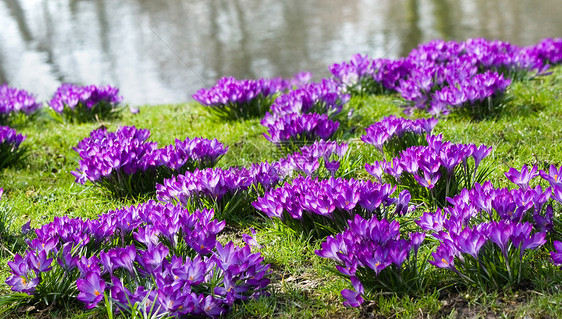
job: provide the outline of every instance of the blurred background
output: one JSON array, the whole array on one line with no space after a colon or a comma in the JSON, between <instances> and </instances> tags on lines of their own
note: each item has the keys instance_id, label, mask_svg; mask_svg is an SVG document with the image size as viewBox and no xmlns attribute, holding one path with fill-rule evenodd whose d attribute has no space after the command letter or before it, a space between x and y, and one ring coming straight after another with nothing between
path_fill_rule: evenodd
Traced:
<instances>
[{"instance_id":1,"label":"blurred background","mask_svg":"<svg viewBox=\"0 0 562 319\"><path fill-rule=\"evenodd\" d=\"M480 37L505 41L522 46L535 44L542 38L562 36L562 5L558 0L256 0L33 0L0 0L0 82L24 89L37 95L40 100L48 100L61 83L90 84L109 84L119 87L125 102L135 105L189 102L192 94L202 87L214 85L221 76L233 76L237 78L288 77L300 71L312 71L314 81L330 75L328 68L331 64L349 60L354 53L368 54L372 58L383 57L394 58L405 56L419 44L435 39L458 40Z\"/></svg>"}]
</instances>

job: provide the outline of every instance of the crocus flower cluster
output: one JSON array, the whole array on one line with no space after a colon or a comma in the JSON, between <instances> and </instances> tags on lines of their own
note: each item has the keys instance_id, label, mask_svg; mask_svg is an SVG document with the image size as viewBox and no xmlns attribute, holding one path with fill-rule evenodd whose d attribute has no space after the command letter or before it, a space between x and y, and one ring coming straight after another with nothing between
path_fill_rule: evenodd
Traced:
<instances>
[{"instance_id":1,"label":"crocus flower cluster","mask_svg":"<svg viewBox=\"0 0 562 319\"><path fill-rule=\"evenodd\" d=\"M104 86L89 85L80 87L72 84L62 84L55 93L49 104L55 112L60 114L66 119L82 122L102 119L116 115L119 110L119 103L122 101L123 97L119 95L119 89L108 85Z\"/></svg>"},{"instance_id":2,"label":"crocus flower cluster","mask_svg":"<svg viewBox=\"0 0 562 319\"><path fill-rule=\"evenodd\" d=\"M490 114L494 114L503 103L502 98L512 79L524 79L529 72L544 73L550 63L559 63L562 59L562 41L558 39L546 39L535 46L519 47L506 42L477 39L470 39L464 42L435 40L421 45L410 53L408 57L397 60L373 59L357 53L350 61L332 65L330 69L335 79L351 93L358 94L375 94L396 91L409 102L408 112L418 109L426 111L434 115L447 114L451 111L466 111L470 115L477 118Z\"/></svg>"},{"instance_id":3,"label":"crocus flower cluster","mask_svg":"<svg viewBox=\"0 0 562 319\"><path fill-rule=\"evenodd\" d=\"M303 82L309 81L310 73L298 73L293 80L288 80L280 78L252 80L253 79L242 80L238 80L232 77L225 77L220 79L215 86L198 90L192 97L207 108L210 112L222 119L233 120L261 117L268 111L275 98L278 93L286 91Z\"/></svg>"},{"instance_id":4,"label":"crocus flower cluster","mask_svg":"<svg viewBox=\"0 0 562 319\"><path fill-rule=\"evenodd\" d=\"M550 189L552 190L552 198L558 202L562 204L562 167L558 168L557 169L555 165L551 165L548 172L541 170L539 172L540 177L547 181L550 185ZM528 187L529 183L536 175L536 167L533 167L529 173L529 171L526 165L524 165L520 172L516 170L511 170L506 172L506 176L513 182L519 185L523 188Z\"/></svg>"},{"instance_id":5,"label":"crocus flower cluster","mask_svg":"<svg viewBox=\"0 0 562 319\"><path fill-rule=\"evenodd\" d=\"M404 190L397 198L391 197L397 188L387 184L379 184L368 181L350 179L332 178L325 180L320 180L309 177L297 177L289 184L269 191L252 203L255 208L273 219L278 219L297 231L312 235L319 238L329 234L333 234L346 228L348 219L358 214L368 218L373 216L386 217L405 214L409 208L410 194Z\"/></svg>"},{"instance_id":6,"label":"crocus flower cluster","mask_svg":"<svg viewBox=\"0 0 562 319\"><path fill-rule=\"evenodd\" d=\"M530 169L527 165L523 165L520 171L514 168L510 168L505 174L509 181L515 184L519 187L519 192L525 194L520 201L528 201L531 197L535 211L531 210L533 218L529 217L526 219L532 221L535 228L541 231L547 231L550 235L550 231L554 230L554 210L552 204L547 205L547 201L562 203L562 167L558 168L554 165L550 166L548 171L539 170L535 165ZM543 191L539 184L532 189L530 181L539 176L550 185ZM551 254L554 264L561 264L559 254L555 250ZM515 218L523 214L519 211L525 211L524 207L523 209L519 209L513 214ZM560 252L561 251L559 242L553 246ZM546 207L545 213L541 213L544 207ZM553 239L557 237L552 236Z\"/></svg>"},{"instance_id":7,"label":"crocus flower cluster","mask_svg":"<svg viewBox=\"0 0 562 319\"><path fill-rule=\"evenodd\" d=\"M333 136L339 127L339 123L328 118L327 114L321 114L313 113L300 115L296 113L293 113L283 116L268 126L268 132L263 134L268 141L276 144L280 149L295 150L302 146L313 142L319 139L327 140Z\"/></svg>"},{"instance_id":8,"label":"crocus flower cluster","mask_svg":"<svg viewBox=\"0 0 562 319\"><path fill-rule=\"evenodd\" d=\"M337 130L340 124L332 119L342 111L343 107L351 97L347 94L342 94L338 84L332 80L325 80L318 83L311 83L305 84L296 89L278 97L272 107L262 120L261 124L268 128L268 133L264 135L266 139L274 143L279 147L295 152L299 147L313 142L318 139L329 139Z\"/></svg>"},{"instance_id":9,"label":"crocus flower cluster","mask_svg":"<svg viewBox=\"0 0 562 319\"><path fill-rule=\"evenodd\" d=\"M503 75L493 72L487 72L478 74L469 79L461 80L457 86L447 86L440 90L435 92L431 100L429 112L433 114L437 114L441 113L445 114L449 112L448 108L461 109L476 112L481 112L487 109L488 112L492 112L499 104L496 99L501 98L506 89L511 83L511 79L504 79Z\"/></svg>"},{"instance_id":10,"label":"crocus flower cluster","mask_svg":"<svg viewBox=\"0 0 562 319\"><path fill-rule=\"evenodd\" d=\"M413 108L425 110L433 115L447 114L452 110L467 112L474 117L486 114L493 114L501 104L506 89L511 83L511 79L505 79L503 75L493 71L488 71L484 73L476 73L477 67L473 64L474 60L467 57L446 65L425 66L417 69L405 80L401 80L400 86L397 90L406 100L410 101Z\"/></svg>"},{"instance_id":11,"label":"crocus flower cluster","mask_svg":"<svg viewBox=\"0 0 562 319\"><path fill-rule=\"evenodd\" d=\"M174 144L161 149L157 149L157 143L148 141L150 131L133 127L121 126L114 132L108 132L106 128L102 128L92 131L89 137L84 139L74 148L79 154L81 158L79 162L80 166L79 170L71 172L76 178L76 182L83 184L89 181L108 190L117 196L125 196L153 192L157 183L176 174L197 168L202 168L214 165L228 149L216 140L207 140L199 138L182 140L177 140Z\"/></svg>"},{"instance_id":12,"label":"crocus flower cluster","mask_svg":"<svg viewBox=\"0 0 562 319\"><path fill-rule=\"evenodd\" d=\"M21 147L20 149L20 145L26 138L26 136L17 133L16 130L11 128L7 126L0 126L0 169L10 165L20 159L25 152L25 148Z\"/></svg>"},{"instance_id":13,"label":"crocus flower cluster","mask_svg":"<svg viewBox=\"0 0 562 319\"><path fill-rule=\"evenodd\" d=\"M551 230L553 227L553 209L549 205L545 216L537 215L536 212L540 210L545 204L550 199L562 204L562 167L558 169L555 165L551 165L548 172L541 170L537 172L538 168L535 166L529 169L528 165L523 165L520 171L514 168L510 168L505 174L509 181L519 186L520 192L529 194L524 198L528 198L532 196L535 208L535 213L533 217L535 220L535 224L540 225L540 229ZM538 176L548 182L550 187L546 188L543 192L541 185L537 185L533 189L530 185L531 181Z\"/></svg>"},{"instance_id":14,"label":"crocus flower cluster","mask_svg":"<svg viewBox=\"0 0 562 319\"><path fill-rule=\"evenodd\" d=\"M250 213L248 209L252 201L259 195L275 186L281 181L281 177L279 164L262 163L254 164L249 168L238 168L232 167L227 169L217 168L212 169L196 170L164 180L162 184L156 185L158 200L170 203L177 203L189 208L194 207L198 208L209 207L215 210L217 218L226 219Z\"/></svg>"},{"instance_id":15,"label":"crocus flower cluster","mask_svg":"<svg viewBox=\"0 0 562 319\"><path fill-rule=\"evenodd\" d=\"M525 259L528 255L527 250L533 250L543 245L546 241L546 232L552 228L552 205L544 205L548 198L548 191L544 193L540 187L533 189L495 189L489 181L481 185L477 183L471 191L464 190L458 195L448 200L453 205L432 213L424 213L416 223L440 242L439 247L432 254L433 260L428 261L439 268L449 269L457 274L462 281L469 285L499 288L519 283L523 277L522 267L527 267Z\"/></svg>"},{"instance_id":16,"label":"crocus flower cluster","mask_svg":"<svg viewBox=\"0 0 562 319\"><path fill-rule=\"evenodd\" d=\"M169 145L155 151L155 157L158 165L163 165L173 170L173 174L182 174L188 171L193 171L195 168L202 169L209 167L214 167L220 158L226 153L228 148L226 147L216 139L211 140L197 137L192 139L188 138L184 140L176 139L174 145Z\"/></svg>"},{"instance_id":17,"label":"crocus flower cluster","mask_svg":"<svg viewBox=\"0 0 562 319\"><path fill-rule=\"evenodd\" d=\"M547 61L540 58L537 54L530 50L534 46L526 47L520 47L507 42L498 41L498 40L489 41L485 39L478 38L467 40L464 44L465 54L476 58L478 67L482 70L493 70L502 73L511 78L521 78L524 73L528 71L535 71L539 72L543 71Z\"/></svg>"},{"instance_id":18,"label":"crocus flower cluster","mask_svg":"<svg viewBox=\"0 0 562 319\"><path fill-rule=\"evenodd\" d=\"M531 52L526 52L530 55L533 55L538 57L538 58L546 63L554 65L562 63L562 38L558 38L552 39L553 38L548 38L540 41L536 46L532 46L526 49Z\"/></svg>"},{"instance_id":19,"label":"crocus flower cluster","mask_svg":"<svg viewBox=\"0 0 562 319\"><path fill-rule=\"evenodd\" d=\"M464 58L468 57L473 60L473 64L478 67L480 71L491 70L502 72L517 72L521 70L539 70L545 62L535 55L523 54L527 53L526 49L509 43L496 40L491 41L480 38L475 38L463 42L436 40L421 45L410 53L409 57L414 64L431 62L439 64L445 64L459 58Z\"/></svg>"},{"instance_id":20,"label":"crocus flower cluster","mask_svg":"<svg viewBox=\"0 0 562 319\"><path fill-rule=\"evenodd\" d=\"M394 60L386 59L372 59L365 55L355 54L349 62L344 62L330 66L330 70L335 79L345 91L354 94L380 94L394 91L398 83L398 80L407 76L410 71L409 61L405 59Z\"/></svg>"},{"instance_id":21,"label":"crocus flower cluster","mask_svg":"<svg viewBox=\"0 0 562 319\"><path fill-rule=\"evenodd\" d=\"M55 217L54 221L35 230L36 238L27 242L29 246L24 256L17 254L12 262L8 263L11 269L11 275L6 281L15 291L33 294L40 301L52 302L51 298L69 298L75 296L89 308L97 307L107 295L109 302L117 304L116 310L129 314L133 307L145 312L165 316L196 316L203 315L214 317L224 314L235 301L261 296L268 283L269 265L262 264L263 258L260 254L252 253L249 246L238 247L231 242L224 245L216 241L216 236L224 227L224 223L213 220L213 210L188 211L182 207L150 201L144 204L124 208L101 215L95 220ZM49 292L52 287L61 288L61 280L73 289L67 289L69 296L60 291L55 294Z\"/></svg>"},{"instance_id":22,"label":"crocus flower cluster","mask_svg":"<svg viewBox=\"0 0 562 319\"><path fill-rule=\"evenodd\" d=\"M384 160L365 165L367 172L376 177L381 183L387 180L410 191L414 197L423 200L426 204L435 205L442 207L446 204L445 199L458 193L462 188L471 188L473 183L480 178L476 173L482 159L490 153L491 149L483 145L478 147L473 144L456 144L446 141L442 141L442 136L427 135L428 146L413 146L403 151L390 162ZM475 165L471 166L468 160L472 156Z\"/></svg>"},{"instance_id":23,"label":"crocus flower cluster","mask_svg":"<svg viewBox=\"0 0 562 319\"><path fill-rule=\"evenodd\" d=\"M346 143L339 143L335 141L330 141L320 140L311 145L301 147L299 151L279 160L278 162L280 167L281 175L286 176L290 175L294 172L302 173L311 177L316 176L320 178L329 176L334 177L340 168L345 173L349 167L349 163L347 163L349 145ZM321 163L322 163L328 174L324 175L321 171ZM341 166L343 162L344 167Z\"/></svg>"},{"instance_id":24,"label":"crocus flower cluster","mask_svg":"<svg viewBox=\"0 0 562 319\"><path fill-rule=\"evenodd\" d=\"M379 122L373 124L367 128L365 133L361 138L362 141L368 144L374 145L377 150L384 155L385 153L393 157L397 156L400 152L412 146L420 146L426 144L426 136L431 134L438 121L436 118L411 120L394 116L384 118Z\"/></svg>"},{"instance_id":25,"label":"crocus flower cluster","mask_svg":"<svg viewBox=\"0 0 562 319\"><path fill-rule=\"evenodd\" d=\"M5 125L9 115L17 113L22 112L28 115L38 110L42 105L41 103L38 103L33 95L24 90L10 87L6 84L2 84L4 85L0 85L0 119Z\"/></svg>"},{"instance_id":26,"label":"crocus flower cluster","mask_svg":"<svg viewBox=\"0 0 562 319\"><path fill-rule=\"evenodd\" d=\"M327 237L326 241L322 243L322 249L315 251L318 256L334 260L337 264L336 268L341 274L350 279L355 290L344 289L341 293L345 300L344 305L358 307L364 300L363 296L369 295L371 291L398 292L404 292L415 289L415 281L418 271L416 262L418 249L425 238L425 233L410 233L408 239L401 238L400 225L396 220L390 222L385 219L378 220L375 216L366 220L357 214L353 219L348 221L350 227L341 233Z\"/></svg>"},{"instance_id":27,"label":"crocus flower cluster","mask_svg":"<svg viewBox=\"0 0 562 319\"><path fill-rule=\"evenodd\" d=\"M512 79L520 79L525 77L528 72L533 71L541 74L547 66L547 62L536 54L530 54L531 50L500 41L489 41L482 39L471 39L461 43L438 40L421 45L410 54L408 58L414 67L409 77L400 80L400 86L397 90L417 108L426 110L433 114L446 114L452 109L458 109L467 110L472 117L480 117L484 114L493 114L502 103L502 96Z\"/></svg>"},{"instance_id":28,"label":"crocus flower cluster","mask_svg":"<svg viewBox=\"0 0 562 319\"><path fill-rule=\"evenodd\" d=\"M279 96L275 101L271 107L271 113L268 112L261 123L265 126L273 125L276 119L285 115L295 113L299 114L310 113L326 114L330 117L341 112L344 104L349 101L350 95L346 94L341 94L339 86L333 80L325 79L318 83L310 83L304 84L297 88Z\"/></svg>"}]
</instances>

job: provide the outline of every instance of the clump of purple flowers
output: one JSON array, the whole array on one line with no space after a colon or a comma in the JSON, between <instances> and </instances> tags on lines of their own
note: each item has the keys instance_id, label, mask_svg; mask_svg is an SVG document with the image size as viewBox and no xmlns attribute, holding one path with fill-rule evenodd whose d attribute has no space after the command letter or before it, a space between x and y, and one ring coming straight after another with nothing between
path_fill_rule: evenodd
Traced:
<instances>
[{"instance_id":1,"label":"clump of purple flowers","mask_svg":"<svg viewBox=\"0 0 562 319\"><path fill-rule=\"evenodd\" d=\"M323 80L319 83L311 83L305 84L296 89L278 97L268 113L264 117L260 123L269 130L265 135L266 139L274 143L280 148L294 152L300 147L311 143L319 139L330 139L341 124L333 119L340 114L350 97L348 94L342 94L338 84L331 80Z\"/></svg>"},{"instance_id":2,"label":"clump of purple flowers","mask_svg":"<svg viewBox=\"0 0 562 319\"><path fill-rule=\"evenodd\" d=\"M301 147L299 151L279 160L278 162L283 176L290 176L294 172L305 174L306 176L317 177L324 179L338 175L340 178L343 175L348 174L355 169L354 163L350 163L349 158L350 152L348 152L349 144L331 141L320 140L311 145ZM339 170L342 174L337 174ZM323 165L325 170L321 169Z\"/></svg>"},{"instance_id":3,"label":"clump of purple flowers","mask_svg":"<svg viewBox=\"0 0 562 319\"><path fill-rule=\"evenodd\" d=\"M277 219L296 231L319 238L330 234L334 234L347 228L347 220L358 214L366 218L377 216L381 218L386 218L407 213L409 209L410 194L406 191L401 192L397 199L391 196L397 188L387 184L379 184L368 181L350 179L332 178L325 180L313 179L309 177L297 177L291 183L269 191L252 203L254 207L272 219Z\"/></svg>"},{"instance_id":4,"label":"clump of purple flowers","mask_svg":"<svg viewBox=\"0 0 562 319\"><path fill-rule=\"evenodd\" d=\"M26 91L8 86L7 84L0 85L0 124L7 124L10 117L16 114L23 113L28 116L37 111L43 104L37 102L34 96Z\"/></svg>"},{"instance_id":5,"label":"clump of purple flowers","mask_svg":"<svg viewBox=\"0 0 562 319\"><path fill-rule=\"evenodd\" d=\"M450 109L455 109L469 113L473 118L481 117L485 114L492 114L497 113L497 108L502 106L501 98L503 99L505 90L511 83L511 79L505 79L502 74L489 71L484 73L476 74L472 78L459 81L455 86L447 86L434 93L430 103L430 113L435 114L445 114L449 113Z\"/></svg>"},{"instance_id":6,"label":"clump of purple flowers","mask_svg":"<svg viewBox=\"0 0 562 319\"><path fill-rule=\"evenodd\" d=\"M224 223L213 220L213 210L189 211L178 206L150 201L144 204L124 208L101 215L95 220L55 217L54 221L35 230L36 237L28 241L28 249L24 255L16 254L14 261L10 262L11 275L6 281L14 291L31 294L35 301L56 304L61 301L76 298L84 303L87 308L99 307L105 296L108 303L116 305L115 310L129 315L134 309L162 316L204 316L216 317L225 314L236 301L259 297L264 294L268 283L269 265L262 264L263 258L259 253L252 253L248 245L240 247L230 242L224 245L216 241L216 236L224 227Z\"/></svg>"},{"instance_id":7,"label":"clump of purple flowers","mask_svg":"<svg viewBox=\"0 0 562 319\"><path fill-rule=\"evenodd\" d=\"M110 118L117 116L122 110L119 105L123 98L119 93L119 89L108 85L104 86L89 85L87 86L79 86L71 84L62 84L55 93L49 104L56 113L60 115L66 120L75 121L79 123Z\"/></svg>"},{"instance_id":8,"label":"clump of purple flowers","mask_svg":"<svg viewBox=\"0 0 562 319\"><path fill-rule=\"evenodd\" d=\"M174 175L180 174L197 169L202 169L215 166L222 156L227 152L227 148L216 139L211 140L197 137L192 139L188 138L184 140L175 139L174 144L166 146L155 151L156 162L160 165L168 167Z\"/></svg>"},{"instance_id":9,"label":"clump of purple flowers","mask_svg":"<svg viewBox=\"0 0 562 319\"><path fill-rule=\"evenodd\" d=\"M398 80L407 76L410 72L410 68L409 61L405 59L396 60L384 59L372 59L365 55L355 54L349 62L344 62L330 66L330 70L335 79L344 90L352 94L364 95L367 94L381 94L393 92L398 84Z\"/></svg>"},{"instance_id":10,"label":"clump of purple flowers","mask_svg":"<svg viewBox=\"0 0 562 319\"><path fill-rule=\"evenodd\" d=\"M434 213L424 213L417 223L423 230L430 233L440 244L429 262L437 267L450 270L457 274L459 279L466 284L481 287L492 287L498 289L518 284L532 267L528 263L531 252L544 244L547 231L552 228L552 205L545 205L550 189L545 192L539 187L532 189L494 189L491 183L487 182L481 185L477 183L471 191L463 190L459 195L448 199L452 205Z\"/></svg>"},{"instance_id":11,"label":"clump of purple flowers","mask_svg":"<svg viewBox=\"0 0 562 319\"><path fill-rule=\"evenodd\" d=\"M313 113L322 114L327 114L329 118L338 115L342 110L344 105L349 101L350 97L348 94L342 94L339 87L335 81L325 79L318 83L309 83L301 85L300 87L285 94L280 95L275 101L271 107L271 112L267 113L261 123L265 126L271 125L279 118L285 115L294 113L299 114Z\"/></svg>"},{"instance_id":12,"label":"clump of purple flowers","mask_svg":"<svg viewBox=\"0 0 562 319\"><path fill-rule=\"evenodd\" d=\"M485 39L478 38L467 40L463 45L465 50L464 54L474 57L481 72L488 70L496 71L512 79L516 79L520 80L525 78L528 72L534 71L539 73L544 71L545 66L548 67L547 62L539 57L536 53L532 54L527 48L520 47L507 42L495 40L490 41Z\"/></svg>"},{"instance_id":13,"label":"clump of purple flowers","mask_svg":"<svg viewBox=\"0 0 562 319\"><path fill-rule=\"evenodd\" d=\"M16 130L11 128L7 126L0 126L0 168L6 167L21 160L24 155L26 150L24 147L20 147L21 143L27 138L21 134L17 134Z\"/></svg>"},{"instance_id":14,"label":"clump of purple flowers","mask_svg":"<svg viewBox=\"0 0 562 319\"><path fill-rule=\"evenodd\" d=\"M406 293L418 290L423 288L423 280L419 272L417 261L418 250L425 238L425 233L410 233L408 239L401 238L400 225L396 220L390 222L385 219L378 220L375 216L366 220L357 214L353 219L348 221L349 228L334 236L329 236L322 244L322 249L315 251L318 256L334 260L337 264L336 268L344 277L349 278L355 290L345 289L340 292L345 300L344 305L348 306L357 307L364 301L364 297L369 297L374 292Z\"/></svg>"},{"instance_id":15,"label":"clump of purple flowers","mask_svg":"<svg viewBox=\"0 0 562 319\"><path fill-rule=\"evenodd\" d=\"M226 169L220 168L197 170L173 177L156 186L158 200L170 203L178 203L188 208L213 208L217 218L230 220L252 214L250 203L265 192L276 186L282 180L279 164L262 163L254 164L249 168L239 168L233 167Z\"/></svg>"},{"instance_id":16,"label":"clump of purple flowers","mask_svg":"<svg viewBox=\"0 0 562 319\"><path fill-rule=\"evenodd\" d=\"M549 64L556 65L561 63L562 59L562 38L548 38L542 40L536 45L528 48L528 54L534 55L544 62Z\"/></svg>"},{"instance_id":17,"label":"clump of purple flowers","mask_svg":"<svg viewBox=\"0 0 562 319\"><path fill-rule=\"evenodd\" d=\"M477 147L472 144L454 144L447 141L443 142L441 134L437 136L427 135L428 146L414 146L406 149L389 162L384 160L365 165L367 171L381 182L387 181L410 191L413 197L433 207L443 207L446 203L446 198L453 196L465 188L471 188L475 182L482 181L485 177L488 170L482 170L481 174L476 173L482 159L490 153L491 149L483 145ZM474 160L473 164L468 161L471 156Z\"/></svg>"},{"instance_id":18,"label":"clump of purple flowers","mask_svg":"<svg viewBox=\"0 0 562 319\"><path fill-rule=\"evenodd\" d=\"M388 155L392 157L398 156L400 152L412 146L418 146L427 145L426 136L431 134L438 121L434 118L412 120L391 116L384 118L379 122L373 124L367 128L365 134L361 138L362 141L368 144L374 145L379 152L384 155Z\"/></svg>"},{"instance_id":19,"label":"clump of purple flowers","mask_svg":"<svg viewBox=\"0 0 562 319\"><path fill-rule=\"evenodd\" d=\"M408 56L412 67L411 72L408 76L401 79L397 90L410 104L413 108L427 111L433 115L446 114L452 111L459 112L464 112L474 118L480 119L485 116L497 114L501 109L504 103L504 94L512 79L524 79L530 71L534 71L541 74L547 66L544 60L527 48L521 48L501 41L489 41L482 39L471 39L465 42L447 42L440 40L421 45Z\"/></svg>"},{"instance_id":20,"label":"clump of purple flowers","mask_svg":"<svg viewBox=\"0 0 562 319\"><path fill-rule=\"evenodd\" d=\"M303 82L307 82L310 77L307 73L298 73L293 80L288 80L280 78L255 80L251 79L242 80L238 80L232 77L225 77L220 79L215 86L208 89L204 88L197 91L193 98L207 108L210 113L221 119L230 120L236 120L260 117L264 116L279 93L286 91Z\"/></svg>"},{"instance_id":21,"label":"clump of purple flowers","mask_svg":"<svg viewBox=\"0 0 562 319\"><path fill-rule=\"evenodd\" d=\"M532 74L544 75L550 64L559 64L562 59L562 39L544 39L537 46L521 47L505 42L480 39L470 39L464 42L436 40L420 45L405 58L397 60L381 59L372 59L365 55L355 54L350 61L332 65L330 69L336 81L350 94L375 94L397 92L408 101L406 111L411 112L416 109L428 112L433 115L447 114L451 111L465 113L473 118L480 119L486 116L498 114L505 104L505 93L512 80L521 80L529 78Z\"/></svg>"},{"instance_id":22,"label":"clump of purple flowers","mask_svg":"<svg viewBox=\"0 0 562 319\"><path fill-rule=\"evenodd\" d=\"M339 122L334 121L328 118L327 114L321 114L313 113L300 115L296 113L292 113L283 116L271 123L267 123L268 132L264 134L265 138L281 149L292 151L296 150L302 146L312 143L317 140L322 139L326 140L331 138L336 132L339 126Z\"/></svg>"},{"instance_id":23,"label":"clump of purple flowers","mask_svg":"<svg viewBox=\"0 0 562 319\"><path fill-rule=\"evenodd\" d=\"M552 204L546 205L548 201L562 203L562 168L558 168L552 164L547 171L540 170L537 172L538 168L534 166L530 168L526 165L523 165L520 171L512 167L505 174L509 181L517 185L520 189L512 191L519 195L514 196L524 196L517 203L527 201L531 198L534 205L534 212L532 212L532 218L527 218L528 221L533 221L535 226L539 229L549 231L553 230L555 221L559 220L553 217L553 213L554 209ZM543 190L541 184L531 188L531 180L539 176L545 181L549 183L549 187ZM515 219L522 214L519 210L518 213L513 215ZM538 214L546 207L546 213Z\"/></svg>"},{"instance_id":24,"label":"clump of purple flowers","mask_svg":"<svg viewBox=\"0 0 562 319\"><path fill-rule=\"evenodd\" d=\"M208 140L199 138L182 140L176 140L175 144L161 149L157 149L157 143L148 141L150 132L145 129L124 126L119 128L114 132L108 132L106 128L102 128L92 131L89 137L84 139L74 148L80 155L79 170L71 172L76 178L76 182L83 184L89 181L109 191L116 196L131 196L154 192L156 184L173 175L182 174L189 170L214 166L228 149L216 140Z\"/></svg>"},{"instance_id":25,"label":"clump of purple flowers","mask_svg":"<svg viewBox=\"0 0 562 319\"><path fill-rule=\"evenodd\" d=\"M413 109L424 110L435 116L448 114L453 110L457 112L465 112L469 115L478 118L492 114L496 114L502 105L505 90L511 83L511 79L505 79L503 75L492 71L478 73L475 59L464 57L445 65L437 64L425 64L415 69L407 79L401 80L398 90L405 99L409 101L412 109L407 109L408 113Z\"/></svg>"}]
</instances>

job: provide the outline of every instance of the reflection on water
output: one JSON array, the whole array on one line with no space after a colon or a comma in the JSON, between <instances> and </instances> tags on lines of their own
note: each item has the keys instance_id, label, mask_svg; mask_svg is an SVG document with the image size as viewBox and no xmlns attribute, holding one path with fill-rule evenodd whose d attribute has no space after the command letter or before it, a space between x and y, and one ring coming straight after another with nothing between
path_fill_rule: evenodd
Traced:
<instances>
[{"instance_id":1,"label":"reflection on water","mask_svg":"<svg viewBox=\"0 0 562 319\"><path fill-rule=\"evenodd\" d=\"M534 44L544 37L560 37L562 9L558 0L354 0L201 0L177 1L153 0L0 0L0 82L27 89L47 100L61 82L111 84L119 87L127 102L134 104L152 104L188 101L197 89L215 83L218 78L227 75L243 78L289 76L301 70L313 71L316 79L328 76L328 65L347 60L356 52L376 57L397 57L407 55L416 45L436 38L462 40L472 37L495 38L521 45Z\"/></svg>"}]
</instances>

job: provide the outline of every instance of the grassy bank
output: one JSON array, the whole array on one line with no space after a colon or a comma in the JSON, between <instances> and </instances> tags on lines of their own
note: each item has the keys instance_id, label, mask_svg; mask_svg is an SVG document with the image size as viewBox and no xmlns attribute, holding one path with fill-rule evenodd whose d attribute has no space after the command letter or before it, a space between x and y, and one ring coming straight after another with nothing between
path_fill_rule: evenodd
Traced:
<instances>
[{"instance_id":1,"label":"grassy bank","mask_svg":"<svg viewBox=\"0 0 562 319\"><path fill-rule=\"evenodd\" d=\"M0 172L0 186L4 188L4 229L0 229L1 240L0 255L0 278L3 283L8 276L9 268L7 264L21 248L14 239L23 224L30 220L32 227L37 228L59 216L94 218L110 210L145 201L155 196L132 199L114 199L96 188L75 183L70 171L78 169L78 155L72 148L94 129L104 126L113 131L122 124L151 130L151 140L163 146L186 137L216 138L230 148L218 165L222 167L247 166L256 162L277 160L285 155L261 135L267 130L256 120L233 122L220 122L208 116L205 109L195 104L173 105L141 106L139 114L124 114L118 121L87 124L69 124L53 121L45 116L31 122L20 123L17 130L27 136L28 157L16 165ZM332 262L313 253L322 243L311 241L256 214L255 218L245 219L227 226L220 240L241 241L241 235L253 227L257 232L255 238L261 246L259 250L272 268L270 296L238 304L228 316L233 317L351 318L360 317L378 318L473 317L557 317L562 311L562 271L545 263L534 280L507 291L483 291L450 284L436 267L431 274L426 294L414 296L398 296L383 294L357 308L343 307L340 291L349 287L348 281L334 274ZM496 187L513 187L504 174L510 167L521 168L522 164L535 165L546 171L551 164L559 166L562 162L562 68L557 67L553 74L514 84L508 90L509 100L501 116L480 121L473 121L453 115L440 119L434 131L452 142L482 144L493 147L493 152L481 163L491 170L489 178ZM403 114L400 105L405 102L396 96L353 97L345 108L354 109L354 116L340 137L350 143L353 156L366 163L378 159L372 146L362 143L360 137L368 126L385 116ZM78 301L63 308L38 309L27 306L11 312L10 316L45 316L70 318L78 316L104 317L103 311L84 312L82 304ZM370 178L364 170L353 173L353 177ZM8 285L1 284L0 294L10 294Z\"/></svg>"}]
</instances>

